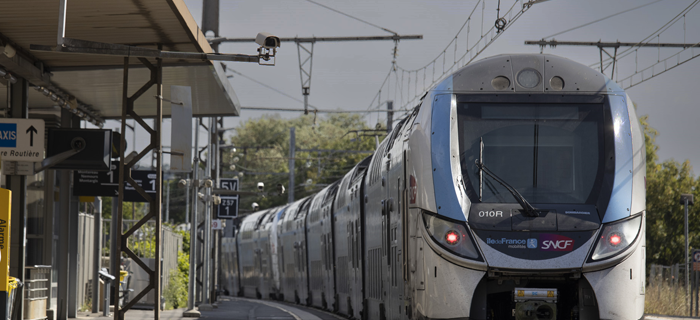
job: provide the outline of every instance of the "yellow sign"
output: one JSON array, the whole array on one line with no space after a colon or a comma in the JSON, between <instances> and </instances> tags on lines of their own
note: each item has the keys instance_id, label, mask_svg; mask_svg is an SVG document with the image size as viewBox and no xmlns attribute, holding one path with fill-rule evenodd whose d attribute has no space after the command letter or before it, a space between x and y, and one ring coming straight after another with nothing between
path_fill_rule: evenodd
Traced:
<instances>
[{"instance_id":1,"label":"yellow sign","mask_svg":"<svg viewBox=\"0 0 700 320\"><path fill-rule=\"evenodd\" d=\"M11 198L12 192L9 190L0 188L0 291L9 292L8 284L9 272L10 242L11 237L10 232L11 202Z\"/></svg>"},{"instance_id":2,"label":"yellow sign","mask_svg":"<svg viewBox=\"0 0 700 320\"><path fill-rule=\"evenodd\" d=\"M93 196L79 196L79 202L84 203L86 202L90 203L95 202L95 197Z\"/></svg>"},{"instance_id":3,"label":"yellow sign","mask_svg":"<svg viewBox=\"0 0 700 320\"><path fill-rule=\"evenodd\" d=\"M554 291L547 291L547 297L554 297Z\"/></svg>"},{"instance_id":4,"label":"yellow sign","mask_svg":"<svg viewBox=\"0 0 700 320\"><path fill-rule=\"evenodd\" d=\"M524 295L524 290L518 290L517 294L519 297L523 297Z\"/></svg>"}]
</instances>

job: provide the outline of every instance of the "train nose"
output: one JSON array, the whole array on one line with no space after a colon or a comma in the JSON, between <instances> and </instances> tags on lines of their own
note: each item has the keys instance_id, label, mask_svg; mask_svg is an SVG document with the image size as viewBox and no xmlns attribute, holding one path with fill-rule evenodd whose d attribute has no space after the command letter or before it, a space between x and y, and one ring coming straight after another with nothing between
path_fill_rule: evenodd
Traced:
<instances>
[{"instance_id":1,"label":"train nose","mask_svg":"<svg viewBox=\"0 0 700 320\"><path fill-rule=\"evenodd\" d=\"M490 268L515 269L562 269L581 268L594 241L594 236L600 227L600 221L594 207L586 205L569 205L565 207L560 205L536 205L542 209L538 217L529 217L524 215L521 208L516 204L481 204L473 204L470 210L469 224Z\"/></svg>"}]
</instances>

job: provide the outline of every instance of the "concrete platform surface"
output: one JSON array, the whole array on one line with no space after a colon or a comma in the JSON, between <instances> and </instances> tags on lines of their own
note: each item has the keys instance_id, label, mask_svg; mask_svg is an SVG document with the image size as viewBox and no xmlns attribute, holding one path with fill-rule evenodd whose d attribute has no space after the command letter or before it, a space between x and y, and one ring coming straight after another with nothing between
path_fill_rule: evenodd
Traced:
<instances>
[{"instance_id":1,"label":"concrete platform surface","mask_svg":"<svg viewBox=\"0 0 700 320\"><path fill-rule=\"evenodd\" d=\"M234 320L337 320L342 318L327 312L301 306L273 301L268 301L234 297L221 297L218 303L218 307L210 311L201 311L200 319L208 319L217 320L221 319ZM153 310L129 310L125 316L125 320L130 320L153 319ZM185 309L177 309L173 310L161 311L160 320L178 320L197 319L195 318L187 318L183 316ZM95 314L84 312L80 312L77 319L86 320L110 320L114 319L113 314L109 317L103 317L102 314Z\"/></svg>"},{"instance_id":2,"label":"concrete platform surface","mask_svg":"<svg viewBox=\"0 0 700 320\"><path fill-rule=\"evenodd\" d=\"M200 319L223 320L334 320L345 319L337 315L315 309L297 305L272 301L251 299L235 297L221 297L218 303L218 307L210 311L201 311ZM161 311L161 320L177 320L198 319L196 318L187 318L182 315L187 309L176 309L172 310ZM132 320L153 319L153 310L131 310L126 313L125 320ZM113 315L109 317L104 317L100 314L96 314L81 312L78 315L78 319L85 320L113 320ZM697 318L656 315L646 315L644 320L664 320L697 319Z\"/></svg>"}]
</instances>

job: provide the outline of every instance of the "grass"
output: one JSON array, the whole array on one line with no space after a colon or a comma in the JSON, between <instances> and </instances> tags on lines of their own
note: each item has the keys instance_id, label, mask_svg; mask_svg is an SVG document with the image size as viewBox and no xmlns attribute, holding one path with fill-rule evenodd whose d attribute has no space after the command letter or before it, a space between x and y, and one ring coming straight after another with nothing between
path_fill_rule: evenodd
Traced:
<instances>
[{"instance_id":1,"label":"grass","mask_svg":"<svg viewBox=\"0 0 700 320\"><path fill-rule=\"evenodd\" d=\"M686 291L684 286L671 286L666 283L662 283L661 285L649 286L646 289L645 306L645 313L675 316L688 316L688 303L686 297Z\"/></svg>"}]
</instances>

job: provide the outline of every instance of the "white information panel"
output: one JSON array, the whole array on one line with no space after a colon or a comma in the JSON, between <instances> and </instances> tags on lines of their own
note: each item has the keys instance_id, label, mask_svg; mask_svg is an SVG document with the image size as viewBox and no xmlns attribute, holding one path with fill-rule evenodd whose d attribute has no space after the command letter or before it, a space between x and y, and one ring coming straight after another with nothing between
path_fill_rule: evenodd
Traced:
<instances>
[{"instance_id":1,"label":"white information panel","mask_svg":"<svg viewBox=\"0 0 700 320\"><path fill-rule=\"evenodd\" d=\"M171 144L170 165L170 171L175 172L190 172L192 169L191 165L192 161L192 107L191 88L188 86L177 86L173 85L171 88Z\"/></svg>"}]
</instances>

